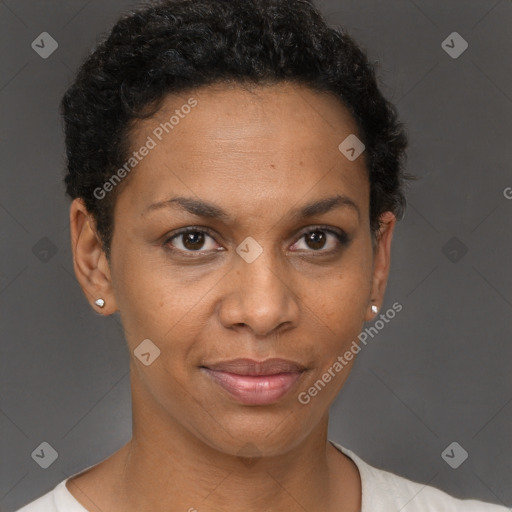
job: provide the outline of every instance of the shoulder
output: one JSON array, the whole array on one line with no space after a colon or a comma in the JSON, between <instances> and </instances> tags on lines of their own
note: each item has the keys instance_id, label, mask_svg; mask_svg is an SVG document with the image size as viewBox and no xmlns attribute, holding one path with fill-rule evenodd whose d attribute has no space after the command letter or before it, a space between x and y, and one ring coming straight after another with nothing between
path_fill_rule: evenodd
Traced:
<instances>
[{"instance_id":1,"label":"shoulder","mask_svg":"<svg viewBox=\"0 0 512 512\"><path fill-rule=\"evenodd\" d=\"M66 486L67 479L62 481L52 490L42 496L19 509L15 512L87 512L87 510L79 504L69 492Z\"/></svg>"},{"instance_id":2,"label":"shoulder","mask_svg":"<svg viewBox=\"0 0 512 512\"><path fill-rule=\"evenodd\" d=\"M353 452L335 443L331 443L354 461L360 473L362 486L362 512L429 512L433 510L437 512L509 512L510 508L476 500L464 500L456 498L441 490L421 483L410 480L395 474L372 466L368 464Z\"/></svg>"}]
</instances>

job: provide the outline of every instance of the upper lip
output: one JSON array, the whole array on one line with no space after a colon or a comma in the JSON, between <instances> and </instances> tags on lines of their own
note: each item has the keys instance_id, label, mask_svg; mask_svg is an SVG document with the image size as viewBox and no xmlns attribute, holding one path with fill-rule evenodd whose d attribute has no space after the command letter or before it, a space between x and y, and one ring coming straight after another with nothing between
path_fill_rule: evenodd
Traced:
<instances>
[{"instance_id":1,"label":"upper lip","mask_svg":"<svg viewBox=\"0 0 512 512\"><path fill-rule=\"evenodd\" d=\"M222 361L217 363L204 365L202 366L213 371L218 371L242 375L258 376L273 375L284 373L296 373L304 371L306 368L301 364L288 360L276 358L269 359L262 361L257 361L245 358L240 358L227 361Z\"/></svg>"}]
</instances>

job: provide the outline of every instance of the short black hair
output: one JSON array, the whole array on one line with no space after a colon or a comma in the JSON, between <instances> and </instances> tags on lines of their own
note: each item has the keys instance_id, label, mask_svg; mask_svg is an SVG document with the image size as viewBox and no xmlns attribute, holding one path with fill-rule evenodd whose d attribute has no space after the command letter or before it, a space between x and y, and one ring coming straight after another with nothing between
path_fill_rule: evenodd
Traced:
<instances>
[{"instance_id":1,"label":"short black hair","mask_svg":"<svg viewBox=\"0 0 512 512\"><path fill-rule=\"evenodd\" d=\"M113 231L115 201L122 187L117 187L100 200L95 193L126 161L130 148L129 134L136 121L154 114L167 95L218 83L237 83L270 84L281 82L305 84L317 91L332 93L349 110L357 124L360 137L365 146L365 158L370 186L370 225L373 236L378 232L380 213L391 211L401 218L407 205L403 188L405 180L414 177L404 172L407 137L393 105L383 97L378 87L375 70L365 53L342 28L331 28L309 0L166 0L141 7L121 17L113 27L110 33L83 62L74 81L63 97L61 107L64 123L67 159L66 192L72 198L82 198L93 218L105 252L109 258Z\"/></svg>"}]
</instances>

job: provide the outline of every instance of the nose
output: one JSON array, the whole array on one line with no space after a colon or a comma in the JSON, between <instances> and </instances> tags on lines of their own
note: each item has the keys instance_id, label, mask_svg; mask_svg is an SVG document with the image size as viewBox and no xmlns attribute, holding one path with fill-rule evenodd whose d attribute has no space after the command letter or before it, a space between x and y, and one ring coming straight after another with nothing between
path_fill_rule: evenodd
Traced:
<instances>
[{"instance_id":1,"label":"nose","mask_svg":"<svg viewBox=\"0 0 512 512\"><path fill-rule=\"evenodd\" d=\"M227 328L243 331L248 329L255 335L263 336L272 334L297 326L300 312L300 305L293 281L290 276L276 260L264 250L262 254L254 261L249 263L238 257L231 272L226 276L228 284L220 304L218 312L222 325Z\"/></svg>"}]
</instances>

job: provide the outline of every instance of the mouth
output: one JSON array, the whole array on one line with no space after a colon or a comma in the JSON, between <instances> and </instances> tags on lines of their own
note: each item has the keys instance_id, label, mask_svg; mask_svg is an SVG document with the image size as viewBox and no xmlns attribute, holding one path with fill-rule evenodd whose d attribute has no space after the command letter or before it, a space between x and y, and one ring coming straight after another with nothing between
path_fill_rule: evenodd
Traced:
<instances>
[{"instance_id":1,"label":"mouth","mask_svg":"<svg viewBox=\"0 0 512 512\"><path fill-rule=\"evenodd\" d=\"M277 402L294 388L306 369L303 365L284 359L270 359L260 362L249 359L236 359L218 363L205 365L200 367L215 383L237 401L246 405L268 405Z\"/></svg>"}]
</instances>

